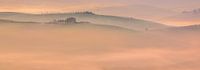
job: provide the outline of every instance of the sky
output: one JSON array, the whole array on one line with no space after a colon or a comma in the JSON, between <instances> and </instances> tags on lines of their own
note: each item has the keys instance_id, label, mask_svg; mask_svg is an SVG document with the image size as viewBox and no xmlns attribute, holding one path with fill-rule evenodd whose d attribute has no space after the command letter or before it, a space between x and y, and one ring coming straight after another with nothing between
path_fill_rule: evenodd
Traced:
<instances>
[{"instance_id":1,"label":"sky","mask_svg":"<svg viewBox=\"0 0 200 70\"><path fill-rule=\"evenodd\" d=\"M200 8L200 0L0 0L0 12L16 12L35 13L58 13L65 12L84 11L95 11L96 13L112 15L120 16L133 17L139 18L152 20L155 21L159 21L160 19L168 17L167 15L172 16L178 14L180 14L182 11L196 9L196 8ZM156 13L155 14L155 15L152 14Z\"/></svg>"},{"instance_id":2,"label":"sky","mask_svg":"<svg viewBox=\"0 0 200 70\"><path fill-rule=\"evenodd\" d=\"M91 10L104 8L109 7L123 6L128 5L139 4L153 6L168 9L176 11L178 11L186 9L192 9L197 7L198 9L200 1L200 0L0 0L0 11L11 11L26 12L33 13L50 12L66 12L70 11L85 10Z\"/></svg>"}]
</instances>

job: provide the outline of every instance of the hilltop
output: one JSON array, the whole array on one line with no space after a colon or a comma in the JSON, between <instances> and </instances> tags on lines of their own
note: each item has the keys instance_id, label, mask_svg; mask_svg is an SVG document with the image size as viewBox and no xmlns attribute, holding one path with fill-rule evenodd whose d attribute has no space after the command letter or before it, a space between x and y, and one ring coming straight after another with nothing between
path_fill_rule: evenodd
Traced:
<instances>
[{"instance_id":1,"label":"hilltop","mask_svg":"<svg viewBox=\"0 0 200 70\"><path fill-rule=\"evenodd\" d=\"M167 28L168 26L158 23L144 20L140 19L124 17L114 16L106 15L102 15L96 14L92 12L85 12L69 13L57 13L41 14L30 14L24 13L10 12L4 13L6 12L0 12L0 19L12 20L15 21L36 22L44 23L52 21L56 19L63 19L71 17L73 17L77 18L78 21L86 21L96 24L110 25L115 26L119 26L125 28L141 31L144 31L146 28L154 30L152 29L158 29Z\"/></svg>"}]
</instances>

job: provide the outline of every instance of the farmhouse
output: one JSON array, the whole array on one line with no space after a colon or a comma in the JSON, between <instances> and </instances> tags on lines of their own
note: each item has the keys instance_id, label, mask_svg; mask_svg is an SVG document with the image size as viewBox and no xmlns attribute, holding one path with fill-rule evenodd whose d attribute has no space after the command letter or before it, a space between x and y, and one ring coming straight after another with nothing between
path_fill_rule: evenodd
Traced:
<instances>
[{"instance_id":1,"label":"farmhouse","mask_svg":"<svg viewBox=\"0 0 200 70\"><path fill-rule=\"evenodd\" d=\"M66 24L64 25L71 24L78 24L85 23L89 23L91 22L80 21L82 22L77 22L76 18L72 17L69 17L69 18L62 20L55 20L51 22L46 23L49 24Z\"/></svg>"},{"instance_id":2,"label":"farmhouse","mask_svg":"<svg viewBox=\"0 0 200 70\"><path fill-rule=\"evenodd\" d=\"M69 17L69 18L62 20L55 20L51 22L48 22L48 24L74 24L79 23L75 20L77 19L73 17Z\"/></svg>"}]
</instances>

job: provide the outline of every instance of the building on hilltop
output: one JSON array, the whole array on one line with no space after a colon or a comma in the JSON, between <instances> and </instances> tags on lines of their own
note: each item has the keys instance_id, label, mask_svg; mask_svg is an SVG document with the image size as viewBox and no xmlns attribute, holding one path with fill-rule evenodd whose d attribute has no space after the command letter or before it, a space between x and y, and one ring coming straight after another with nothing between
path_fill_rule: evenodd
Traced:
<instances>
[{"instance_id":1,"label":"building on hilltop","mask_svg":"<svg viewBox=\"0 0 200 70\"><path fill-rule=\"evenodd\" d=\"M82 22L84 21L80 22L77 22L76 18L72 17L68 17L70 18L67 18L63 20L55 20L51 22L46 23L49 24L75 24L86 23L90 23L88 22Z\"/></svg>"},{"instance_id":2,"label":"building on hilltop","mask_svg":"<svg viewBox=\"0 0 200 70\"><path fill-rule=\"evenodd\" d=\"M86 11L82 12L75 12L75 14L82 14L91 15L95 15L95 13L89 11Z\"/></svg>"},{"instance_id":3,"label":"building on hilltop","mask_svg":"<svg viewBox=\"0 0 200 70\"><path fill-rule=\"evenodd\" d=\"M77 23L76 18L72 17L68 18L64 21L68 24L70 24Z\"/></svg>"},{"instance_id":4,"label":"building on hilltop","mask_svg":"<svg viewBox=\"0 0 200 70\"><path fill-rule=\"evenodd\" d=\"M48 24L76 24L77 23L76 18L72 17L69 17L69 18L62 20L55 20L52 22L48 22Z\"/></svg>"}]
</instances>

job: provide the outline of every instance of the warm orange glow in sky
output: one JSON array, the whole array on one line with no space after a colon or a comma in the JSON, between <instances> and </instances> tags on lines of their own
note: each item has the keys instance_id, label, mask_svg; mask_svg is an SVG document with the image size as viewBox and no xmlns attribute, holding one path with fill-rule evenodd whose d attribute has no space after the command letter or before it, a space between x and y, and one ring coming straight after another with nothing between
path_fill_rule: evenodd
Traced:
<instances>
[{"instance_id":1,"label":"warm orange glow in sky","mask_svg":"<svg viewBox=\"0 0 200 70\"><path fill-rule=\"evenodd\" d=\"M56 6L52 5L48 6L49 5L45 5L29 6L13 6L15 7L11 6L1 6L1 7L0 11L3 12L18 12L33 13L45 13L47 12L52 13L67 12L79 11L94 10L103 8L108 7L117 6L121 6L119 5L108 5L92 4L83 4L79 5L60 5Z\"/></svg>"},{"instance_id":2,"label":"warm orange glow in sky","mask_svg":"<svg viewBox=\"0 0 200 70\"><path fill-rule=\"evenodd\" d=\"M200 21L160 21L160 23L164 23L168 25L177 26L183 26L194 25L198 25Z\"/></svg>"},{"instance_id":3,"label":"warm orange glow in sky","mask_svg":"<svg viewBox=\"0 0 200 70\"><path fill-rule=\"evenodd\" d=\"M194 0L167 0L169 1L163 0L128 0L0 0L0 11L10 11L17 12L19 11L24 12L35 13L47 11L52 12L58 12L62 11L66 12L68 11L85 10L89 10L98 8L113 7L114 7L119 4L124 5L131 5L136 4L152 6L169 9L169 10L173 10L177 11L180 10L189 9L198 8L199 4L200 1ZM180 3L179 4L179 5L176 4Z\"/></svg>"}]
</instances>

